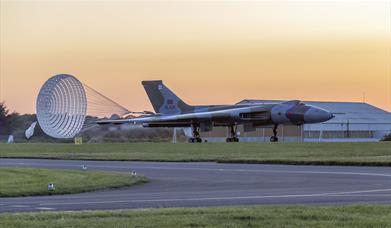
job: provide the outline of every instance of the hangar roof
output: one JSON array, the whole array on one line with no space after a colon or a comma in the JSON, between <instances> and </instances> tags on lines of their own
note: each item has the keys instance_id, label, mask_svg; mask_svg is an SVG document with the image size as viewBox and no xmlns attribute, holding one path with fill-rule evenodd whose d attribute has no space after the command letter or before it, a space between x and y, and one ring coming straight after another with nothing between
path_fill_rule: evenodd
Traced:
<instances>
[{"instance_id":1,"label":"hangar roof","mask_svg":"<svg viewBox=\"0 0 391 228\"><path fill-rule=\"evenodd\" d=\"M356 102L334 102L312 101L302 101L306 104L316 106L332 112L336 117L326 122L327 123L356 123L387 124L391 124L391 113L366 103ZM243 100L237 104L256 103L277 103L283 101L277 100Z\"/></svg>"}]
</instances>

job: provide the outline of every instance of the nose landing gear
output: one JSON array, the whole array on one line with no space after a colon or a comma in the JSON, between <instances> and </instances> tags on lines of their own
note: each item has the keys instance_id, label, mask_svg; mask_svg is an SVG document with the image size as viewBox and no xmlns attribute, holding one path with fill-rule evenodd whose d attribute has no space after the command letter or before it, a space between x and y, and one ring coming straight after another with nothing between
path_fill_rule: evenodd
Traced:
<instances>
[{"instance_id":1,"label":"nose landing gear","mask_svg":"<svg viewBox=\"0 0 391 228\"><path fill-rule=\"evenodd\" d=\"M237 125L233 125L231 126L230 127L230 137L226 138L226 142L239 142L239 138L237 136Z\"/></svg>"},{"instance_id":2,"label":"nose landing gear","mask_svg":"<svg viewBox=\"0 0 391 228\"><path fill-rule=\"evenodd\" d=\"M270 141L271 142L278 142L277 131L278 125L274 125L273 130L273 134L275 135L271 136Z\"/></svg>"}]
</instances>

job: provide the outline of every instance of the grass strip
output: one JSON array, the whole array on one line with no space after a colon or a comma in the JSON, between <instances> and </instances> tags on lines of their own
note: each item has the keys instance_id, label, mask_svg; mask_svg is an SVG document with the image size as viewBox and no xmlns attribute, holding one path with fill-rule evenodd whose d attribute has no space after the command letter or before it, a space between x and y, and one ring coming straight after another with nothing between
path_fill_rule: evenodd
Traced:
<instances>
[{"instance_id":1,"label":"grass strip","mask_svg":"<svg viewBox=\"0 0 391 228\"><path fill-rule=\"evenodd\" d=\"M374 228L379 227L391 227L391 205L355 205L351 206L265 206L241 207L197 208L155 209L133 210L103 211L75 212L52 212L30 213L0 214L0 227L15 228L22 228L26 227L37 228L55 227L59 228L72 227L76 228L81 227L97 228L112 227L229 227L344 227L370 227Z\"/></svg>"},{"instance_id":2,"label":"grass strip","mask_svg":"<svg viewBox=\"0 0 391 228\"><path fill-rule=\"evenodd\" d=\"M36 158L57 159L80 160L106 160L129 161L165 161L182 162L209 161L233 163L253 163L276 164L324 165L357 165L380 166L391 166L391 142L359 142L357 143L232 143L228 144L218 143L189 144L181 143L177 144L165 143L137 143L115 144L85 144L81 145L65 144L0 144L0 158Z\"/></svg>"},{"instance_id":3,"label":"grass strip","mask_svg":"<svg viewBox=\"0 0 391 228\"><path fill-rule=\"evenodd\" d=\"M29 196L78 193L90 191L109 189L124 187L146 182L146 178L142 176L132 176L129 174L109 172L87 171L53 169L19 168L0 168L0 197L10 197ZM49 183L54 183L56 188L55 191L48 191L47 187Z\"/></svg>"}]
</instances>

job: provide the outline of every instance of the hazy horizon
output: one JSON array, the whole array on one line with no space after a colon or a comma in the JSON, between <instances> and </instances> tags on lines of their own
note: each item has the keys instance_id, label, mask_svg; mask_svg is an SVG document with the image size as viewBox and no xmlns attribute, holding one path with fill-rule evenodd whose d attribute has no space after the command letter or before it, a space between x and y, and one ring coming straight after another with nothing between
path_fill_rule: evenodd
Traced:
<instances>
[{"instance_id":1,"label":"hazy horizon","mask_svg":"<svg viewBox=\"0 0 391 228\"><path fill-rule=\"evenodd\" d=\"M5 101L12 112L35 113L35 100L40 88L47 79L54 75L63 73L72 74L83 82L131 110L152 110L151 106L141 84L142 80L160 79L180 97L189 104L232 104L245 99L286 100L297 99L311 101L341 101L362 102L364 92L366 102L391 112L391 58L390 1L345 2L330 2L324 1L306 2L280 1L238 2L217 1L211 2L169 1L10 1L1 0L0 41L0 101Z\"/></svg>"}]
</instances>

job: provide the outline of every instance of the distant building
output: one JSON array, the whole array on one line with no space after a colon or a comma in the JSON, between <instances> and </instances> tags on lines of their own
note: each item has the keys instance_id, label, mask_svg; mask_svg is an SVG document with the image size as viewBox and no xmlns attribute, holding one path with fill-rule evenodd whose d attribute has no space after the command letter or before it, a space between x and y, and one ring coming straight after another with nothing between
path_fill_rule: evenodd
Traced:
<instances>
[{"instance_id":1,"label":"distant building","mask_svg":"<svg viewBox=\"0 0 391 228\"><path fill-rule=\"evenodd\" d=\"M385 135L391 132L391 113L366 103L352 102L323 102L303 101L307 104L323 108L335 114L336 117L326 122L319 124L306 124L302 126L282 125L278 126L278 133L279 141L304 141L308 142L331 141L349 142L366 141L379 141ZM238 131L240 133L239 137L241 141L268 141L272 133L272 128L257 128L257 130L252 132L244 132L243 128L239 126ZM214 127L212 131L202 133L202 137L211 142L223 142L228 134L228 129L224 127ZM242 100L239 104L254 103L271 103L280 101L260 100Z\"/></svg>"}]
</instances>

